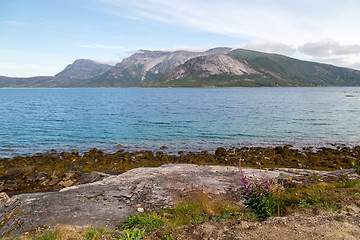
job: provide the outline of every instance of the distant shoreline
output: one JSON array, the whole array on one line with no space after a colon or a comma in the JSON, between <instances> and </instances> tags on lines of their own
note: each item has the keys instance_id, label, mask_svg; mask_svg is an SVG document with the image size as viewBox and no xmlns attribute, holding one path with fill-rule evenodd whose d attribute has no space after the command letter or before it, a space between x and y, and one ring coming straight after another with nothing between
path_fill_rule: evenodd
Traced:
<instances>
[{"instance_id":1,"label":"distant shoreline","mask_svg":"<svg viewBox=\"0 0 360 240\"><path fill-rule=\"evenodd\" d=\"M127 87L121 86L117 87L107 86L98 86L94 87L88 86L89 87L84 86L76 87L63 87L59 86L51 87L45 87L47 86L41 87L42 86L37 87L33 86L29 87L21 87L23 86L16 87L12 87L8 86L4 87L0 87L0 89L182 89L186 89L191 88L196 89L223 88L221 89L234 88L345 88L343 87L350 88L359 88L360 85L308 85L286 86L260 86L254 85L252 86L131 86Z\"/></svg>"}]
</instances>

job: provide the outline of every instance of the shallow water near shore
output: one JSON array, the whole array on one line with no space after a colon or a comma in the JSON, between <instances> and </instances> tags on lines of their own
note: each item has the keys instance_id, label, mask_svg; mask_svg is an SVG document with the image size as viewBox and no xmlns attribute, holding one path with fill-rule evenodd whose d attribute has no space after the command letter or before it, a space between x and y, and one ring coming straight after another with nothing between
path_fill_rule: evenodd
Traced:
<instances>
[{"instance_id":1,"label":"shallow water near shore","mask_svg":"<svg viewBox=\"0 0 360 240\"><path fill-rule=\"evenodd\" d=\"M328 146L334 143L350 146L360 145L360 87L319 87L317 88L217 88L163 89L141 89L137 88L121 89L0 89L0 157L10 157L21 154L32 154L38 152L45 152L51 149L64 150L88 150L95 147L110 151L115 149L114 146L120 144L129 149L145 149L156 150L165 145L175 152L182 150L188 151L211 150L221 146L269 146L290 144L295 147L312 146Z\"/></svg>"}]
</instances>

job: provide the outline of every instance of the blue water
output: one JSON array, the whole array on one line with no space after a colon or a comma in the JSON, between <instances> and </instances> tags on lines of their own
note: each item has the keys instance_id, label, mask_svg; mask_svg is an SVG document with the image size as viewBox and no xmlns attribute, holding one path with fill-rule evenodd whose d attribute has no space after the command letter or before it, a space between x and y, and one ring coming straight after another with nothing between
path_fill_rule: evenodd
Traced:
<instances>
[{"instance_id":1,"label":"blue water","mask_svg":"<svg viewBox=\"0 0 360 240\"><path fill-rule=\"evenodd\" d=\"M295 146L325 146L333 143L351 145L360 145L360 87L355 87L327 88L237 88L141 89L137 88L119 89L0 89L0 157L6 157L21 154L30 154L47 151L51 149L64 150L86 150L96 147L111 151L118 143L129 149L145 149L158 150L161 145L169 146L169 151L213 149L220 146L272 146L282 144L291 144Z\"/></svg>"}]
</instances>

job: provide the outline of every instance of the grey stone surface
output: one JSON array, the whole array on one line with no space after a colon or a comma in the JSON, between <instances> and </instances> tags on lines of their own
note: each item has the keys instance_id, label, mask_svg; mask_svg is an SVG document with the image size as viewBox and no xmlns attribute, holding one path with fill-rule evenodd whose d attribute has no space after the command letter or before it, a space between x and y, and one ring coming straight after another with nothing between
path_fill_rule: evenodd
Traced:
<instances>
[{"instance_id":1,"label":"grey stone surface","mask_svg":"<svg viewBox=\"0 0 360 240\"><path fill-rule=\"evenodd\" d=\"M17 236L25 232L61 224L65 225L86 226L91 225L95 227L102 225L108 228L116 227L119 223L130 215L135 213L138 208L150 209L156 207L174 204L174 197L179 194L189 192L194 190L206 193L239 197L240 189L239 171L238 167L214 166L203 166L188 164L167 164L157 168L151 167L137 168L116 176L110 176L97 182L68 187L56 192L22 194L14 196L6 201L0 208L0 236ZM280 175L283 177L294 176L294 172L287 169L277 169L269 171L255 169L243 168L244 174L254 179L258 179L264 176L269 179L277 179ZM295 173L300 174L301 170Z\"/></svg>"}]
</instances>

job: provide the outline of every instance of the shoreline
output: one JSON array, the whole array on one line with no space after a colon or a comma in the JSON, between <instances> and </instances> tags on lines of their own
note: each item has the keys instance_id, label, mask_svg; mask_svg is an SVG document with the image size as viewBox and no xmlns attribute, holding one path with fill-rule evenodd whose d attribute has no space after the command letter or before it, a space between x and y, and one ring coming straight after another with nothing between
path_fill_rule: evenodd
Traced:
<instances>
[{"instance_id":1,"label":"shoreline","mask_svg":"<svg viewBox=\"0 0 360 240\"><path fill-rule=\"evenodd\" d=\"M77 151L69 152L50 151L50 152L34 154L29 156L19 156L11 158L0 158L0 192L12 193L23 192L42 192L55 191L67 187L79 184L93 182L108 176L122 173L135 168L144 167L158 167L167 163L184 163L202 165L215 165L238 166L240 160L243 167L270 169L275 168L293 168L332 171L352 168L356 164L360 164L360 146L350 147L344 146L322 147L318 148L308 147L301 149L293 148L289 145L272 147L255 147L229 148L219 147L213 152L204 151L196 152L190 152L180 151L176 153L167 153L168 147L164 146L157 151L141 150L129 151L119 146L117 151L109 153L94 148L81 154Z\"/></svg>"},{"instance_id":2,"label":"shoreline","mask_svg":"<svg viewBox=\"0 0 360 240\"><path fill-rule=\"evenodd\" d=\"M116 144L112 143L102 144L77 144L72 146L68 145L61 146L55 143L53 146L33 148L28 146L23 148L23 150L19 147L15 149L6 147L0 148L0 159L6 158L11 159L17 157L30 157L34 155L59 153L64 152L77 152L81 155L93 149L97 149L107 154L112 154L120 150L131 152L138 151L151 151L153 152L162 151L167 154L172 154L177 155L178 152L191 153L199 153L205 151L213 153L220 147L228 149L243 148L274 148L280 146L287 146L301 151L310 148L316 150L323 148L328 148L337 149L347 147L353 148L359 146L360 146L360 142L321 141L289 141L273 140L251 141L237 142L223 141L223 143L219 143L219 141L188 141L161 141L133 143L135 142Z\"/></svg>"}]
</instances>

